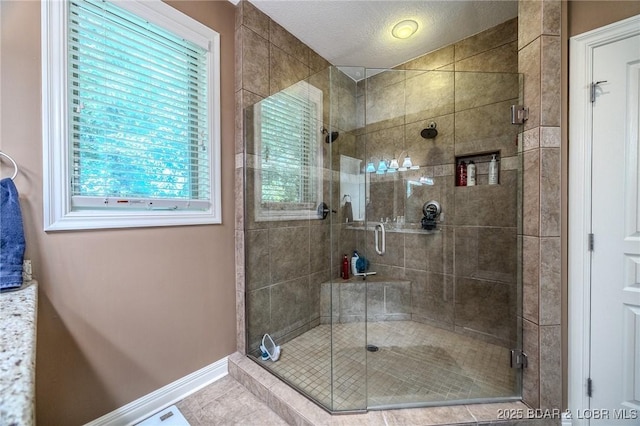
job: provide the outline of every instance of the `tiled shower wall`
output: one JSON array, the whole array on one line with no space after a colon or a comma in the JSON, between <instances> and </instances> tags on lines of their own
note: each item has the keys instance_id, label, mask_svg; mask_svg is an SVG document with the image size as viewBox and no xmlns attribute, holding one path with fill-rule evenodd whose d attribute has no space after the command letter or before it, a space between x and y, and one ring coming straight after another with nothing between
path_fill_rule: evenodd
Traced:
<instances>
[{"instance_id":1,"label":"tiled shower wall","mask_svg":"<svg viewBox=\"0 0 640 426\"><path fill-rule=\"evenodd\" d=\"M510 105L519 103L520 81L517 71L517 18L429 54L359 82L358 104L364 104L363 95L366 91L366 126L356 129L355 157L377 162L380 158L391 159L406 150L421 170L382 175L371 174L369 220L392 219L402 216L416 227L421 221L423 204L432 199L442 205L443 221L439 223L440 231L431 234L419 233L387 232L387 249L384 256L378 256L373 249L372 232L342 230L344 252L355 249L366 254L372 265L371 269L386 277L411 281L411 300L409 310L413 320L472 335L507 347L516 346L518 319L517 265L519 260L517 246L518 132L522 129L510 123ZM476 159L479 174L477 187L455 187L455 157L488 153L500 152L500 184L487 186L488 157ZM424 140L419 133L431 122L437 123L438 137ZM433 185L407 187L409 180L418 181L421 176L433 178Z\"/></svg>"},{"instance_id":2,"label":"tiled shower wall","mask_svg":"<svg viewBox=\"0 0 640 426\"><path fill-rule=\"evenodd\" d=\"M319 323L319 284L329 279L329 254L325 244L329 235L328 221L306 220L275 222L255 222L253 215L253 177L255 157L252 145L244 141L244 109L301 80L309 79L311 83L327 92L329 77L328 71L329 63L248 2L242 1L238 6L236 17L236 115L237 119L236 138L236 258L244 260L236 263L238 282L237 289L239 350L256 350L260 339L265 332L282 341L302 332ZM249 341L245 343L245 330L248 330ZM328 117L329 109L326 105L324 115ZM247 318L243 317L246 303ZM326 92L323 100L329 101ZM325 193L330 187L325 184Z\"/></svg>"},{"instance_id":3,"label":"tiled shower wall","mask_svg":"<svg viewBox=\"0 0 640 426\"><path fill-rule=\"evenodd\" d=\"M530 109L529 120L525 123L524 142L523 230L523 350L529 355L529 366L524 372L523 400L534 407L549 408L562 407L561 264L560 238L561 234L561 119L561 4L560 0L528 1L520 0L519 7L518 63L520 72L524 74L526 104Z\"/></svg>"},{"instance_id":4,"label":"tiled shower wall","mask_svg":"<svg viewBox=\"0 0 640 426\"><path fill-rule=\"evenodd\" d=\"M414 163L422 165L421 171L379 178L373 174L371 189L372 217L406 216L407 221L420 223L422 203L433 198L441 202L446 219L441 232L433 235L388 233L386 256L369 255L374 270L385 276L412 281L411 306L407 308L415 320L478 336L506 346L515 345L517 295L516 288L516 251L517 128L509 124L509 106L518 101L517 55L517 19L397 67L398 71L383 73L356 83L334 68L318 70L324 62L250 4L243 1L244 17L239 32L242 74L241 102L244 108L303 78L323 90L325 124L342 133L333 145L325 145L325 199L336 211L333 222L313 220L277 222L254 222L253 217L253 155L250 142L239 146L245 153L245 198L246 291L250 350L256 348L260 337L267 332L284 341L320 323L320 284L338 276L341 255L354 249L373 254L370 235L347 229L339 208L341 195L336 173L339 169L340 153L362 159L369 156L389 158L403 150L411 153ZM501 155L500 186L486 186L487 163L479 164L479 185L474 188L454 188L455 156L496 151ZM435 186L417 188L411 197L404 199L406 179L434 175ZM437 121L439 136L434 140L424 140L418 133L431 121ZM311 55L318 68L304 68L304 55ZM365 90L367 94L367 126L363 124ZM397 194L391 204L389 194ZM416 70L438 70L426 73Z\"/></svg>"},{"instance_id":5,"label":"tiled shower wall","mask_svg":"<svg viewBox=\"0 0 640 426\"><path fill-rule=\"evenodd\" d=\"M518 50L517 70L525 75L525 96L532 113L525 132L524 211L524 345L530 361L524 377L524 398L532 406L561 407L560 296L560 258L553 249L559 249L559 203L560 187L559 164L559 124L560 88L559 46L560 1L527 1L521 0L519 15L519 40L505 42L500 33L480 34L458 44L452 61L449 49L445 48L410 62L399 68L412 69L471 70L465 66L493 66L499 72L506 63L512 72L513 48ZM329 64L248 3L242 0L238 7L236 25L236 259L237 338L239 351L244 353L253 348L247 343L245 331L252 326L246 322L245 305L251 309L251 302L245 299L245 290L252 292L251 278L245 276L245 260L249 271L254 259L261 259L261 273L270 276L272 272L264 266L283 259L285 253L295 253L306 274L306 259L309 255L308 280L300 279L302 289L297 296L289 297L280 292L286 304L273 304L270 299L255 297L254 302L269 307L266 316L274 309L292 309L291 301L307 300L312 303L306 307L293 309L301 322L313 323L319 294L316 284L338 271L331 271L324 266L320 272L312 272L312 236L339 233L343 226L321 226L323 233L311 232L315 222L293 227L289 230L253 229L249 223L245 230L245 170L243 128L243 109L289 85L325 69ZM432 239L435 249L423 258L427 264L446 266L451 260L437 258L446 244L453 245L452 239L445 231L442 242ZM345 129L346 140L342 146L355 145L355 127L335 121L334 125ZM263 239L262 253L248 252L245 259L245 236L251 247L250 238ZM493 43L495 47L464 54L467 47L475 44L473 39ZM447 286L427 280L424 286L436 294ZM292 240L278 244L279 240L294 238L296 231L301 240L308 236L308 244ZM422 306L425 312L437 305L426 297ZM448 174L446 168L434 167L434 176ZM358 88L344 86L342 92L358 94ZM350 247L339 246L330 250L338 255ZM439 122L437 129L443 133L445 125ZM337 189L333 187L333 197L340 197ZM339 241L350 241L345 234ZM476 203L482 203L484 198L480 196ZM493 242L478 238L489 245ZM380 267L395 267L380 263Z\"/></svg>"}]
</instances>

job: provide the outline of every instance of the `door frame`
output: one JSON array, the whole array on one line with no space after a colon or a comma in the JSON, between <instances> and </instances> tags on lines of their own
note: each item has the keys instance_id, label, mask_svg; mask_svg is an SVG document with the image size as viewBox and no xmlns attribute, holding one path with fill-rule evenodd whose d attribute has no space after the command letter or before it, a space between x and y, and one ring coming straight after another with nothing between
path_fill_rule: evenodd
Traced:
<instances>
[{"instance_id":1,"label":"door frame","mask_svg":"<svg viewBox=\"0 0 640 426\"><path fill-rule=\"evenodd\" d=\"M570 38L569 55L570 66L569 71L569 198L568 261L568 407L574 418L573 424L587 424L584 420L576 419L577 411L590 408L585 379L589 376L590 352L590 336L591 292L590 269L591 253L588 248L588 235L591 230L591 207L592 121L592 109L590 99L590 89L593 79L592 70L594 49L640 33L640 15L632 17Z\"/></svg>"}]
</instances>

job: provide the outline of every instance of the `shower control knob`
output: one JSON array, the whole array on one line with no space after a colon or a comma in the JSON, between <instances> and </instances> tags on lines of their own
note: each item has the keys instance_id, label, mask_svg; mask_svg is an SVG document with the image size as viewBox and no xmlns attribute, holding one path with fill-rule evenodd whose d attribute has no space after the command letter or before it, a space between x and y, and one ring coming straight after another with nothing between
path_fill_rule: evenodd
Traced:
<instances>
[{"instance_id":1,"label":"shower control knob","mask_svg":"<svg viewBox=\"0 0 640 426\"><path fill-rule=\"evenodd\" d=\"M432 201L429 201L423 205L423 214L428 217L435 219L441 212L441 207L440 203L434 200L430 200Z\"/></svg>"},{"instance_id":2,"label":"shower control knob","mask_svg":"<svg viewBox=\"0 0 640 426\"><path fill-rule=\"evenodd\" d=\"M329 209L328 205L324 202L323 202L318 205L317 211L318 217L323 218L321 219L326 219L329 213L337 213L337 211L332 209Z\"/></svg>"}]
</instances>

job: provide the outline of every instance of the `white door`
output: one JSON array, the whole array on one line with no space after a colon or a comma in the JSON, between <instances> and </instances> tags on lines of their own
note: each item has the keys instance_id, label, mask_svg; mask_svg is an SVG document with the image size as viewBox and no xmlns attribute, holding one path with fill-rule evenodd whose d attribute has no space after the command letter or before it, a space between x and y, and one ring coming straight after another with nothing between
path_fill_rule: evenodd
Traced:
<instances>
[{"instance_id":1,"label":"white door","mask_svg":"<svg viewBox=\"0 0 640 426\"><path fill-rule=\"evenodd\" d=\"M640 94L640 34L596 47L593 51L593 81L597 83L592 93L592 159L591 228L594 244L591 256L591 310L590 367L591 389L590 410L591 424L614 425L640 425L640 175L638 171L640 152L639 148Z\"/></svg>"}]
</instances>

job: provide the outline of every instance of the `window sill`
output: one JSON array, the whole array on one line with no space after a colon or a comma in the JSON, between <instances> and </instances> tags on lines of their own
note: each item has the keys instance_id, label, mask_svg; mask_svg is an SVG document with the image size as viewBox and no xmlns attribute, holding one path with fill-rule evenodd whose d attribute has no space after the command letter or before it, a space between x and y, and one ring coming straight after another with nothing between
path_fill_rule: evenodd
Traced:
<instances>
[{"instance_id":1,"label":"window sill","mask_svg":"<svg viewBox=\"0 0 640 426\"><path fill-rule=\"evenodd\" d=\"M306 211L302 212L298 211L266 211L256 212L255 219L256 222L266 222L306 220L322 220L322 216L318 215L317 211L313 210L314 211Z\"/></svg>"},{"instance_id":2,"label":"window sill","mask_svg":"<svg viewBox=\"0 0 640 426\"><path fill-rule=\"evenodd\" d=\"M208 211L204 212L146 211L141 211L121 213L117 215L109 214L102 212L83 211L81 212L73 212L55 220L51 220L48 225L45 224L45 232L101 229L128 228L197 225L222 224L220 216Z\"/></svg>"}]
</instances>

